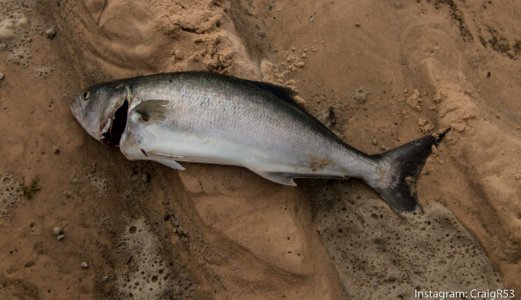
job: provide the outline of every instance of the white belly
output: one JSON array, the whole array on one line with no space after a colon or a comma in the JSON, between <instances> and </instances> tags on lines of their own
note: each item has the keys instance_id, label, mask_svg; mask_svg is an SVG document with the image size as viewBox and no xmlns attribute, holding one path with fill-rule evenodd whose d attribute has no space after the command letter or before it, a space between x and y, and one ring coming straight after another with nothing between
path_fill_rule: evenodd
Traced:
<instances>
[{"instance_id":1,"label":"white belly","mask_svg":"<svg viewBox=\"0 0 521 300\"><path fill-rule=\"evenodd\" d=\"M212 135L184 130L162 124L153 124L133 123L130 119L120 143L120 150L130 160L149 160L156 161L176 169L183 169L176 161L196 162L240 166L245 167L266 178L279 183L293 185L292 177L322 176L343 177L345 173L338 169L335 162L321 168L310 168L309 157L302 157L298 151L285 151L281 149L267 149L261 145L250 145L227 140ZM280 174L289 174L282 178Z\"/></svg>"}]
</instances>

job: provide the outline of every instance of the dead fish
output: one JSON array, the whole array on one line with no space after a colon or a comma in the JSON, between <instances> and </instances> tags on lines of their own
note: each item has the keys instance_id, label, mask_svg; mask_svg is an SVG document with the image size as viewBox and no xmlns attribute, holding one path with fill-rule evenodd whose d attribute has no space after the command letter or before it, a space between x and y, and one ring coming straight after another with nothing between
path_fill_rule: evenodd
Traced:
<instances>
[{"instance_id":1,"label":"dead fish","mask_svg":"<svg viewBox=\"0 0 521 300\"><path fill-rule=\"evenodd\" d=\"M374 155L368 155L348 145L310 114L294 102L295 92L287 88L271 84L204 72L181 72L152 75L118 80L89 87L76 97L71 105L71 111L81 126L93 137L108 145L118 147L128 160L152 160L178 170L184 170L179 161L232 165L244 167L271 181L284 185L295 186L294 178L328 178L347 179L351 177L360 178L376 191L394 210L400 212L417 210L418 204L415 183L418 175L431 151L432 145L438 145L447 131L438 136L428 135L389 151Z\"/></svg>"}]
</instances>

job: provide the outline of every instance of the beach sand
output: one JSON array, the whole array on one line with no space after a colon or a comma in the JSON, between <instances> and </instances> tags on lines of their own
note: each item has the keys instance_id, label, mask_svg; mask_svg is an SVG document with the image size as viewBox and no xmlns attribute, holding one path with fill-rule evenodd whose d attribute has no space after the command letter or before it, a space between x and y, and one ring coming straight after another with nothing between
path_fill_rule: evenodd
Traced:
<instances>
[{"instance_id":1,"label":"beach sand","mask_svg":"<svg viewBox=\"0 0 521 300\"><path fill-rule=\"evenodd\" d=\"M0 299L413 299L415 291L458 291L512 289L521 294L521 176L521 24L519 3L494 1L283 1L263 0L128 1L124 0L40 1L0 0L0 239ZM107 147L87 135L69 113L69 103L84 87L107 80L156 73L189 70L205 70L288 86L299 93L298 102L353 147L375 155L426 134L453 128L426 163L416 187L424 214L398 216L361 180L297 180L298 187L279 186L239 167L184 163L186 170L179 172L153 162L128 162L118 149Z\"/></svg>"}]
</instances>

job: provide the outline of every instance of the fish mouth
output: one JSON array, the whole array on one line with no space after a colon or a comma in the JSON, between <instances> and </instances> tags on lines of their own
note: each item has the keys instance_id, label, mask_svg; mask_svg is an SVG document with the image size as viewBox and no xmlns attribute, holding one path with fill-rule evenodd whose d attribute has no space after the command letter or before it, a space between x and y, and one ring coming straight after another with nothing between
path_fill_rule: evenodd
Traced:
<instances>
[{"instance_id":1,"label":"fish mouth","mask_svg":"<svg viewBox=\"0 0 521 300\"><path fill-rule=\"evenodd\" d=\"M109 146L118 147L122 136L125 130L127 121L128 110L129 104L126 99L121 106L117 109L110 125L105 131L101 133L101 142Z\"/></svg>"}]
</instances>

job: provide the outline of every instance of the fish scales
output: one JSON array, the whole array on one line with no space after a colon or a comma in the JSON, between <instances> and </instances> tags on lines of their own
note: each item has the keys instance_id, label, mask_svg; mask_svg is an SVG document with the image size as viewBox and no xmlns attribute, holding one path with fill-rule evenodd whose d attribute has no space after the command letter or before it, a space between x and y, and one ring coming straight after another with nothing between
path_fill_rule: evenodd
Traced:
<instances>
[{"instance_id":1,"label":"fish scales","mask_svg":"<svg viewBox=\"0 0 521 300\"><path fill-rule=\"evenodd\" d=\"M252 88L248 82L240 82L240 89L219 77L202 80L198 77L188 76L178 76L170 80L137 82L133 88L133 101L160 100L166 100L170 102L167 106L169 111L169 118L164 122L165 126L173 125L185 130L189 130L198 135L216 139L223 139L227 141L253 147L252 150L265 149L265 155L264 159L266 164L293 164L298 166L314 157L321 157L330 159L335 162L332 166L338 169L330 175L338 176L338 172L346 172L342 159L345 149L339 141L331 138L329 132L325 131L316 124L308 124L317 121L302 113L294 105L282 101L272 94L259 88ZM275 151L279 155L273 155L270 151Z\"/></svg>"},{"instance_id":2,"label":"fish scales","mask_svg":"<svg viewBox=\"0 0 521 300\"><path fill-rule=\"evenodd\" d=\"M368 155L346 144L325 126L293 101L294 92L286 88L271 84L204 72L165 73L120 80L97 85L86 89L71 103L71 111L81 125L91 136L111 146L118 146L123 154L130 160L153 160L179 170L184 169L177 161L183 161L233 165L245 167L265 178L281 184L295 185L293 179L314 177L346 179L350 177L360 178L370 186L396 211L411 211L418 208L415 181L433 145L438 145L447 131L438 136L426 136L390 151L375 155Z\"/></svg>"}]
</instances>

